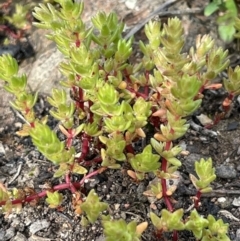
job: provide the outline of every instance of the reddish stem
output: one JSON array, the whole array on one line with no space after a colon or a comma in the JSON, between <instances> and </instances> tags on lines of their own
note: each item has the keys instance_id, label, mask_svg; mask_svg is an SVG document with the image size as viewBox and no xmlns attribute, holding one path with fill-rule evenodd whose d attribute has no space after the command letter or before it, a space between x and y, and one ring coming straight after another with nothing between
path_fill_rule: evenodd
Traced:
<instances>
[{"instance_id":1,"label":"reddish stem","mask_svg":"<svg viewBox=\"0 0 240 241\"><path fill-rule=\"evenodd\" d=\"M178 233L175 229L173 232L173 241L177 241L178 239Z\"/></svg>"},{"instance_id":2,"label":"reddish stem","mask_svg":"<svg viewBox=\"0 0 240 241\"><path fill-rule=\"evenodd\" d=\"M131 80L129 76L130 76L127 71L126 69L122 72L124 72L126 80L127 83L131 83Z\"/></svg>"},{"instance_id":3,"label":"reddish stem","mask_svg":"<svg viewBox=\"0 0 240 241\"><path fill-rule=\"evenodd\" d=\"M149 94L149 88L148 84L144 87L144 93L147 97ZM145 78L146 76L147 83L149 83L149 71L146 71L145 74Z\"/></svg>"},{"instance_id":4,"label":"reddish stem","mask_svg":"<svg viewBox=\"0 0 240 241\"><path fill-rule=\"evenodd\" d=\"M81 164L86 167L87 166L92 166L94 162L95 163L99 163L102 162L102 158L101 157L97 157L92 160L88 161L83 161L85 162Z\"/></svg>"},{"instance_id":5,"label":"reddish stem","mask_svg":"<svg viewBox=\"0 0 240 241\"><path fill-rule=\"evenodd\" d=\"M127 152L133 154L134 154L134 150L132 146L132 144L128 144L126 147Z\"/></svg>"},{"instance_id":6,"label":"reddish stem","mask_svg":"<svg viewBox=\"0 0 240 241\"><path fill-rule=\"evenodd\" d=\"M148 97L148 95L146 95L137 91L136 91L131 87L127 87L126 89L130 91L132 93L136 94L137 97L142 97L143 99L147 99Z\"/></svg>"},{"instance_id":7,"label":"reddish stem","mask_svg":"<svg viewBox=\"0 0 240 241\"><path fill-rule=\"evenodd\" d=\"M77 48L79 48L81 44L81 40L79 38L79 33L75 33L76 39L75 44Z\"/></svg>"},{"instance_id":8,"label":"reddish stem","mask_svg":"<svg viewBox=\"0 0 240 241\"><path fill-rule=\"evenodd\" d=\"M3 30L6 34L7 35L8 35L13 38L16 39L20 39L22 36L22 32L21 30L18 34L14 33L15 32L11 30L8 26L4 25L0 25L0 30Z\"/></svg>"},{"instance_id":9,"label":"reddish stem","mask_svg":"<svg viewBox=\"0 0 240 241\"><path fill-rule=\"evenodd\" d=\"M167 194L167 188L166 179L161 178L163 179L161 179L162 191L164 200L168 210L172 212L173 212L173 208L168 195ZM162 163L161 167L162 171L166 172L167 170L166 171L167 167L167 160L164 158L162 158Z\"/></svg>"},{"instance_id":10,"label":"reddish stem","mask_svg":"<svg viewBox=\"0 0 240 241\"><path fill-rule=\"evenodd\" d=\"M150 115L152 116L150 116L150 121L152 125L156 128L159 128L160 124L160 120L159 117L155 116ZM154 112L154 110L151 111Z\"/></svg>"},{"instance_id":11,"label":"reddish stem","mask_svg":"<svg viewBox=\"0 0 240 241\"><path fill-rule=\"evenodd\" d=\"M97 170L90 173L84 177L82 178L80 182L68 183L63 183L55 186L50 190L55 191L56 191L68 189L71 190L71 184L74 188L78 189L83 185L85 180L90 178L106 170L108 168L101 168ZM32 201L46 196L47 194L47 190L45 190L41 192L27 197L24 199L16 199L11 201L12 204L19 204L28 203ZM6 201L2 201L1 203L0 201L0 206L2 206L6 204Z\"/></svg>"},{"instance_id":12,"label":"reddish stem","mask_svg":"<svg viewBox=\"0 0 240 241\"><path fill-rule=\"evenodd\" d=\"M148 98L149 92L149 86L145 86L144 88L144 92L145 96L147 96Z\"/></svg>"},{"instance_id":13,"label":"reddish stem","mask_svg":"<svg viewBox=\"0 0 240 241\"><path fill-rule=\"evenodd\" d=\"M174 210L171 202L168 195L167 194L167 188L166 179L161 178L162 191L164 200L168 210L171 212L175 211ZM167 160L164 158L162 158L162 163L161 167L162 171L167 172ZM176 230L174 230L173 233L173 239L171 240L176 241L178 240L178 234ZM171 145L171 141L167 141L169 142L166 142L166 146L165 150L169 150Z\"/></svg>"},{"instance_id":14,"label":"reddish stem","mask_svg":"<svg viewBox=\"0 0 240 241\"><path fill-rule=\"evenodd\" d=\"M75 193L76 191L76 189L72 183L70 177L69 173L68 172L65 176L65 179L66 183L70 185L70 189L72 193Z\"/></svg>"},{"instance_id":15,"label":"reddish stem","mask_svg":"<svg viewBox=\"0 0 240 241\"><path fill-rule=\"evenodd\" d=\"M80 88L78 88L78 96L79 102L79 106L84 112L84 107L83 94L83 90Z\"/></svg>"},{"instance_id":16,"label":"reddish stem","mask_svg":"<svg viewBox=\"0 0 240 241\"><path fill-rule=\"evenodd\" d=\"M81 155L78 160L78 162L80 162L84 161L84 160L86 157L89 151L89 142L90 136L89 136L85 133L84 132L81 138L82 139L81 154Z\"/></svg>"},{"instance_id":17,"label":"reddish stem","mask_svg":"<svg viewBox=\"0 0 240 241\"><path fill-rule=\"evenodd\" d=\"M69 136L67 137L66 144L67 149L68 149L72 146L73 138L74 138L73 131L74 130L70 129L68 130Z\"/></svg>"},{"instance_id":18,"label":"reddish stem","mask_svg":"<svg viewBox=\"0 0 240 241\"><path fill-rule=\"evenodd\" d=\"M199 206L200 199L202 194L200 190L198 190L196 196L194 200L194 204L195 208L198 208Z\"/></svg>"},{"instance_id":19,"label":"reddish stem","mask_svg":"<svg viewBox=\"0 0 240 241\"><path fill-rule=\"evenodd\" d=\"M93 104L93 102L89 100L88 102L89 110L89 122L92 123L93 123L94 119L93 121L93 114L90 110L90 108Z\"/></svg>"}]
</instances>

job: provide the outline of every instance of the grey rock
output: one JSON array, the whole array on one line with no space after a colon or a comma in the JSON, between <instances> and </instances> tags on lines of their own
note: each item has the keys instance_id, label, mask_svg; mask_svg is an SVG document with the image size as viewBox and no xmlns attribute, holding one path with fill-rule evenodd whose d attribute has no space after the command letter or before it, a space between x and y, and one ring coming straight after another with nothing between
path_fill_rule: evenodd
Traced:
<instances>
[{"instance_id":1,"label":"grey rock","mask_svg":"<svg viewBox=\"0 0 240 241\"><path fill-rule=\"evenodd\" d=\"M199 159L204 158L203 156L199 154L192 153L185 158L187 159L183 161L183 164L186 168L187 172L192 174L195 175L196 175L195 170L195 162L201 160Z\"/></svg>"},{"instance_id":2,"label":"grey rock","mask_svg":"<svg viewBox=\"0 0 240 241\"><path fill-rule=\"evenodd\" d=\"M28 84L33 91L34 92L38 91L42 93L49 94L52 89L53 88L59 86L59 81L63 79L63 75L61 73L58 68L60 63L64 58L64 57L56 48L49 49L46 53L42 53L39 57L33 64L29 70L29 66L27 66L21 71L27 73L28 83Z\"/></svg>"},{"instance_id":3,"label":"grey rock","mask_svg":"<svg viewBox=\"0 0 240 241\"><path fill-rule=\"evenodd\" d=\"M15 235L15 228L11 227L7 229L4 237L3 240L4 241L8 240L14 237Z\"/></svg>"},{"instance_id":4,"label":"grey rock","mask_svg":"<svg viewBox=\"0 0 240 241\"><path fill-rule=\"evenodd\" d=\"M196 117L200 122L203 126L208 125L213 123L212 119L210 119L207 115L201 114L198 116L196 116Z\"/></svg>"},{"instance_id":5,"label":"grey rock","mask_svg":"<svg viewBox=\"0 0 240 241\"><path fill-rule=\"evenodd\" d=\"M0 156L4 156L5 154L5 150L3 146L2 142L0 142Z\"/></svg>"},{"instance_id":6,"label":"grey rock","mask_svg":"<svg viewBox=\"0 0 240 241\"><path fill-rule=\"evenodd\" d=\"M4 128L7 125L11 125L14 123L15 119L14 115L10 107L10 106L9 102L13 100L13 98L11 94L6 92L3 87L3 83L4 82L0 81L0 110L1 114L0 119L0 128Z\"/></svg>"},{"instance_id":7,"label":"grey rock","mask_svg":"<svg viewBox=\"0 0 240 241\"><path fill-rule=\"evenodd\" d=\"M98 241L105 241L105 237L102 235L100 236L95 240Z\"/></svg>"},{"instance_id":8,"label":"grey rock","mask_svg":"<svg viewBox=\"0 0 240 241\"><path fill-rule=\"evenodd\" d=\"M240 207L240 197L236 198L235 197L232 203L234 206L239 207Z\"/></svg>"},{"instance_id":9,"label":"grey rock","mask_svg":"<svg viewBox=\"0 0 240 241\"><path fill-rule=\"evenodd\" d=\"M148 200L146 196L142 194L144 193L143 192L146 190L146 186L142 183L140 183L137 188L137 194L139 201L143 202L143 203L147 201Z\"/></svg>"},{"instance_id":10,"label":"grey rock","mask_svg":"<svg viewBox=\"0 0 240 241\"><path fill-rule=\"evenodd\" d=\"M15 237L14 237L9 241L27 241L27 239L22 233L18 232Z\"/></svg>"},{"instance_id":11,"label":"grey rock","mask_svg":"<svg viewBox=\"0 0 240 241\"><path fill-rule=\"evenodd\" d=\"M41 220L38 220L35 222L31 224L29 229L32 234L34 234L39 231L43 229L48 228L50 226L50 222L49 222L45 219Z\"/></svg>"},{"instance_id":12,"label":"grey rock","mask_svg":"<svg viewBox=\"0 0 240 241\"><path fill-rule=\"evenodd\" d=\"M227 197L228 198L222 197L218 198L217 200L219 204L222 209L227 209L225 208L231 207L232 204L232 200Z\"/></svg>"},{"instance_id":13,"label":"grey rock","mask_svg":"<svg viewBox=\"0 0 240 241\"><path fill-rule=\"evenodd\" d=\"M240 229L238 229L236 233L236 237L235 241L240 241Z\"/></svg>"},{"instance_id":14,"label":"grey rock","mask_svg":"<svg viewBox=\"0 0 240 241\"><path fill-rule=\"evenodd\" d=\"M4 230L0 230L0 240L4 240L5 235L5 231Z\"/></svg>"},{"instance_id":15,"label":"grey rock","mask_svg":"<svg viewBox=\"0 0 240 241\"><path fill-rule=\"evenodd\" d=\"M221 165L218 167L216 167L216 176L220 178L227 179L232 179L236 178L237 174L237 172L235 168L233 166L229 165Z\"/></svg>"}]
</instances>

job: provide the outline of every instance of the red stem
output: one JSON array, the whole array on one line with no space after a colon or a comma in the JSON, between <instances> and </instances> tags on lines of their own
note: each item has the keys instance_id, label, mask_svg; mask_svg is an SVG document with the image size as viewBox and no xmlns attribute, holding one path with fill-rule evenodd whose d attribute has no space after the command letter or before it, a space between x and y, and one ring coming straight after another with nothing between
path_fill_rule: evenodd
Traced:
<instances>
[{"instance_id":1,"label":"red stem","mask_svg":"<svg viewBox=\"0 0 240 241\"><path fill-rule=\"evenodd\" d=\"M78 162L80 162L84 161L84 160L86 157L89 151L89 142L90 136L89 136L85 133L83 133L82 138L82 144L81 151L81 155L78 160Z\"/></svg>"},{"instance_id":2,"label":"red stem","mask_svg":"<svg viewBox=\"0 0 240 241\"><path fill-rule=\"evenodd\" d=\"M126 80L127 83L131 83L131 80L129 76L130 76L125 68L124 72Z\"/></svg>"},{"instance_id":3,"label":"red stem","mask_svg":"<svg viewBox=\"0 0 240 241\"><path fill-rule=\"evenodd\" d=\"M132 93L136 94L137 97L139 97L139 96L143 98L143 99L147 99L148 97L148 95L146 95L137 91L136 91L132 88L130 87L125 88L130 91Z\"/></svg>"},{"instance_id":4,"label":"red stem","mask_svg":"<svg viewBox=\"0 0 240 241\"><path fill-rule=\"evenodd\" d=\"M70 189L72 193L75 193L76 191L76 189L72 183L70 177L69 173L68 172L65 176L65 179L66 183L70 185Z\"/></svg>"},{"instance_id":5,"label":"red stem","mask_svg":"<svg viewBox=\"0 0 240 241\"><path fill-rule=\"evenodd\" d=\"M81 44L81 40L79 38L79 33L75 33L76 39L75 44L77 48L79 48Z\"/></svg>"},{"instance_id":6,"label":"red stem","mask_svg":"<svg viewBox=\"0 0 240 241\"><path fill-rule=\"evenodd\" d=\"M132 146L132 144L128 144L126 147L127 152L133 154L134 154L134 150Z\"/></svg>"},{"instance_id":7,"label":"red stem","mask_svg":"<svg viewBox=\"0 0 240 241\"><path fill-rule=\"evenodd\" d=\"M13 33L15 32L11 30L8 26L4 25L0 25L0 30L6 31L5 32L5 33L15 39L20 39L22 35L22 31L20 30L21 31L17 34Z\"/></svg>"},{"instance_id":8,"label":"red stem","mask_svg":"<svg viewBox=\"0 0 240 241\"><path fill-rule=\"evenodd\" d=\"M55 191L68 189L71 190L71 184L74 188L78 189L83 185L85 180L90 178L102 172L108 168L101 168L97 170L90 173L84 177L82 178L80 182L68 183L63 183L55 186L50 190ZM47 194L47 190L45 190L41 192L27 197L24 199L16 199L11 201L11 202L14 206L14 204L28 203L32 201L46 196ZM6 201L2 201L1 203L0 201L0 206L2 206L6 204Z\"/></svg>"},{"instance_id":9,"label":"red stem","mask_svg":"<svg viewBox=\"0 0 240 241\"><path fill-rule=\"evenodd\" d=\"M178 239L178 233L175 229L173 232L173 241L177 241Z\"/></svg>"},{"instance_id":10,"label":"red stem","mask_svg":"<svg viewBox=\"0 0 240 241\"><path fill-rule=\"evenodd\" d=\"M194 200L194 204L195 208L198 208L199 206L200 199L202 194L200 190L198 190L196 196Z\"/></svg>"},{"instance_id":11,"label":"red stem","mask_svg":"<svg viewBox=\"0 0 240 241\"><path fill-rule=\"evenodd\" d=\"M149 79L149 71L147 71L146 70L145 75L147 82L147 84L144 88L144 93L147 97L149 94L149 85L148 87Z\"/></svg>"},{"instance_id":12,"label":"red stem","mask_svg":"<svg viewBox=\"0 0 240 241\"><path fill-rule=\"evenodd\" d=\"M168 210L171 212L175 211L174 210L171 202L168 195L167 194L167 188L166 179L161 178L162 191L164 200ZM161 167L162 171L167 172L167 160L164 158L162 158L162 163ZM178 234L176 230L173 231L173 236L172 240L175 241L179 240L178 239ZM166 146L165 150L169 150L171 145L171 141L167 141L169 142L166 142Z\"/></svg>"},{"instance_id":13,"label":"red stem","mask_svg":"<svg viewBox=\"0 0 240 241\"><path fill-rule=\"evenodd\" d=\"M80 164L86 167L88 166L92 166L94 162L95 163L99 163L102 162L102 158L101 157L97 157L89 161L85 161L82 163Z\"/></svg>"},{"instance_id":14,"label":"red stem","mask_svg":"<svg viewBox=\"0 0 240 241\"><path fill-rule=\"evenodd\" d=\"M161 179L162 191L164 200L168 210L172 212L173 212L173 208L168 195L166 194L167 192L167 188L166 179L161 178L163 179ZM161 168L164 172L168 171L166 170L167 168L167 160L164 158L162 158L162 163Z\"/></svg>"},{"instance_id":15,"label":"red stem","mask_svg":"<svg viewBox=\"0 0 240 241\"><path fill-rule=\"evenodd\" d=\"M74 136L73 138L73 133L72 129L70 129L68 130L69 136L66 141L66 147L69 149L72 145L73 140Z\"/></svg>"},{"instance_id":16,"label":"red stem","mask_svg":"<svg viewBox=\"0 0 240 241\"><path fill-rule=\"evenodd\" d=\"M89 110L89 122L92 123L93 123L94 119L93 121L93 114L90 110L90 108L93 104L93 102L89 100L88 102Z\"/></svg>"}]
</instances>

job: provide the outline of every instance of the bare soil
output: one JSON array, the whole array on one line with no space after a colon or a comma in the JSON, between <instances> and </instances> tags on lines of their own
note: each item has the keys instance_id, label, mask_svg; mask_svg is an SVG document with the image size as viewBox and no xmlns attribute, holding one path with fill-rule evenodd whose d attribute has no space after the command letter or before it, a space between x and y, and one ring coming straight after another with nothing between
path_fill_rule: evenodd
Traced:
<instances>
[{"instance_id":1,"label":"bare soil","mask_svg":"<svg viewBox=\"0 0 240 241\"><path fill-rule=\"evenodd\" d=\"M229 117L222 120L211 129L207 130L201 126L197 118L201 114L212 117L217 112L221 112L220 105L226 94L222 89L214 91L205 91L202 108L187 120L191 125L185 137L178 141L185 151L178 157L182 160L182 166L179 170L180 176L177 190L171 198L175 209L184 207L186 218L193 205L192 197L197 193L189 179L189 173L194 173L194 162L202 158L212 157L217 177L212 186L214 191L203 196L199 212L203 216L210 214L217 218L222 218L229 226L229 238L233 241L240 241L240 128L239 124L240 116L240 99L234 99L234 107ZM50 240L67 241L104 241L103 232L100 221L86 227L81 226L79 217L75 215L71 205L71 195L70 191L64 191L64 201L61 209L56 210L49 208L43 198L35 205L26 204L20 214L12 214L7 217L0 215L0 241L31 241L35 240L44 241ZM2 94L1 98L5 101L0 107L2 114L0 118L0 181L10 188L16 187L21 188L31 187L37 192L42 190L46 184L54 185L65 181L53 178L54 166L41 155L32 144L30 138L21 138L14 133L22 127L23 121L11 108L6 111L9 99ZM128 165L124 164L120 170L108 170L86 182L83 189L87 192L94 187L102 201L106 201L109 205L109 213L116 219L123 218L128 222L135 220L139 223L145 220L149 222L149 227L143 235L142 240L171 240L171 234L166 234L161 239L157 236L149 218L149 212L153 211L158 215L165 206L163 200L157 200L152 203L143 193L152 179L153 175L147 175L145 181L138 183L133 182L126 172ZM182 19L186 37L186 51L194 44L197 34L209 34L215 38L218 45L230 50L231 66L238 65L239 54L236 42L228 44L221 42L217 34L217 28L214 15L210 19L204 16L202 11L207 2L200 0L188 1L176 1L169 7L161 12L170 12L165 17L158 17L165 23L168 17L176 15ZM116 4L110 1L102 2L89 1L85 2L86 14L86 19L93 15L96 10L117 11L122 19L126 21L129 26L129 31L147 17L162 4L167 1L142 1L138 0L134 9L126 8L126 1L120 1ZM46 47L46 52L51 50L55 46L46 44L43 36L39 36L39 32L33 29L30 33L30 40L36 52L36 57L23 61L21 65L29 68L29 63L37 60L41 46ZM46 101L46 94L44 90L35 107L39 117L46 116L51 108ZM180 240L196 240L190 232L179 232ZM143 30L139 29L135 36L136 41L140 39L145 40ZM53 129L57 123L50 117L49 124ZM74 175L74 181L80 180L82 176ZM91 170L97 169L99 164L91 166ZM192 10L191 14L184 13L185 9ZM223 76L219 76L218 81L222 80ZM139 52L135 51L136 59ZM48 59L48 55L43 55Z\"/></svg>"}]
</instances>

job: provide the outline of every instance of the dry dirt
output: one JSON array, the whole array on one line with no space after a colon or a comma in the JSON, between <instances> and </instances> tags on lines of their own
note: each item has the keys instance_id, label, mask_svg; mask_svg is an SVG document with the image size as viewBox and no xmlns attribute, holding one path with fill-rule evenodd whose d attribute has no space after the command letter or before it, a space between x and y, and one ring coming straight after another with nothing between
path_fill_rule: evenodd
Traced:
<instances>
[{"instance_id":1,"label":"dry dirt","mask_svg":"<svg viewBox=\"0 0 240 241\"><path fill-rule=\"evenodd\" d=\"M225 94L223 90L218 91L205 91L205 96L202 108L188 120L191 126L186 136L178 141L186 152L179 157L183 164L179 171L181 177L177 191L173 194L172 201L176 209L182 207L187 211L184 215L188 216L192 203L192 198L195 194L195 190L189 179L189 173L193 173L194 162L202 157L206 158L211 157L216 169L217 178L213 185L213 193L204 195L199 212L203 215L211 214L217 218L222 218L229 226L229 236L231 241L240 241L240 128L239 124L240 116L240 99L235 99L232 114L209 130L199 128L198 115L203 114L211 116L218 111ZM61 210L50 209L42 199L36 206L26 205L20 214L12 214L6 218L0 214L0 240L5 241L45 241L49 240L68 241L104 241L100 221L84 229L80 224L80 218L75 215L71 205L71 193L65 190L64 201ZM15 133L23 124L22 120L9 106L9 101L13 98L2 91L0 95L2 101L0 105L1 114L0 119L0 181L10 188L16 187L20 188L29 187L34 188L36 192L41 191L46 181L52 185L58 184L59 180L53 177L53 166L35 148L29 138L20 138ZM120 170L108 170L88 181L84 186L86 191L94 188L103 201L108 202L110 207L108 211L115 219L122 218L128 222L134 220L141 222L146 220L150 223L148 214L150 210L158 214L165 206L163 201L159 200L151 204L147 198L142 194L153 177L149 174L142 183L134 183L126 173L127 164ZM31 89L40 88L42 94L36 106L36 111L40 117L48 114L50 107L45 100L45 98L52 86L56 84L61 76L56 67L62 58L51 43L44 38L45 31L31 29L29 39L35 50L35 57L26 60L21 63L23 71L27 72L32 81L30 85ZM182 1L178 0L160 13L169 13L160 17L161 21L166 22L168 17L176 15L182 19L186 37L185 51L193 45L197 34L209 34L216 39L217 44L229 49L233 66L238 64L239 54L236 50L236 42L226 45L219 40L214 16L210 18L204 17L202 11L206 3L202 0ZM126 21L129 30L141 23L154 11L168 1L156 0L138 0L131 10L131 1L93 1L85 1L85 10L84 17L88 22L97 10L116 11L121 19ZM141 240L172 240L168 234L161 238L157 237L151 223ZM180 232L180 240L195 240L190 232ZM144 39L143 32L141 28L136 34L135 40ZM49 124L54 129L56 121L50 119ZM80 176L76 175L73 179L80 180ZM96 169L98 165L94 165L91 170ZM191 12L186 14L186 8ZM222 76L218 76L220 82Z\"/></svg>"}]
</instances>

